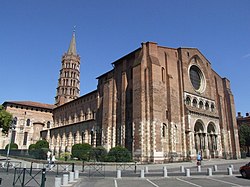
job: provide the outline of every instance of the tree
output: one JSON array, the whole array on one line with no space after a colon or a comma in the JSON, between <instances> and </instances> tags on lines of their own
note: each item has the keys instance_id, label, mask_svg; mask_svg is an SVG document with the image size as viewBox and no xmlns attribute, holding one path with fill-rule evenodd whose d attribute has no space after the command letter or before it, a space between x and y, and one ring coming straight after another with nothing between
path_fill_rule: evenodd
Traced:
<instances>
[{"instance_id":1,"label":"tree","mask_svg":"<svg viewBox=\"0 0 250 187\"><path fill-rule=\"evenodd\" d=\"M107 157L107 161L114 162L127 162L132 161L131 153L125 148L120 146L115 147L111 148L109 152Z\"/></svg>"},{"instance_id":2,"label":"tree","mask_svg":"<svg viewBox=\"0 0 250 187\"><path fill-rule=\"evenodd\" d=\"M76 144L72 146L72 152L71 150L72 156L73 159L74 157L80 159L78 160L88 161L90 157L91 147L92 146L86 143L82 143L84 144Z\"/></svg>"},{"instance_id":3,"label":"tree","mask_svg":"<svg viewBox=\"0 0 250 187\"><path fill-rule=\"evenodd\" d=\"M247 150L250 145L250 126L246 124L242 124L241 126L240 124L239 131L239 141L241 148L245 151L250 151L248 150Z\"/></svg>"},{"instance_id":4,"label":"tree","mask_svg":"<svg viewBox=\"0 0 250 187\"><path fill-rule=\"evenodd\" d=\"M0 128L2 128L2 132L6 134L7 134L11 124L12 118L12 114L11 114L5 110L3 106L1 104L0 107Z\"/></svg>"}]
</instances>

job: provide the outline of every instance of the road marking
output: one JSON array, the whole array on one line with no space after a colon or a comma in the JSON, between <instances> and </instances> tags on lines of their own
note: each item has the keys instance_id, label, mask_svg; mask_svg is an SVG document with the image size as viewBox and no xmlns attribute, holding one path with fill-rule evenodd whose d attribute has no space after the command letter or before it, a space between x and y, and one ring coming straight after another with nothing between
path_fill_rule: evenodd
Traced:
<instances>
[{"instance_id":1,"label":"road marking","mask_svg":"<svg viewBox=\"0 0 250 187\"><path fill-rule=\"evenodd\" d=\"M186 181L179 178L175 178L178 180L189 184L199 187L203 187L199 185L197 185L197 184Z\"/></svg>"},{"instance_id":2,"label":"road marking","mask_svg":"<svg viewBox=\"0 0 250 187\"><path fill-rule=\"evenodd\" d=\"M118 187L116 179L114 179L114 183L115 187Z\"/></svg>"},{"instance_id":3,"label":"road marking","mask_svg":"<svg viewBox=\"0 0 250 187\"><path fill-rule=\"evenodd\" d=\"M145 179L154 186L156 187L160 187L148 179Z\"/></svg>"},{"instance_id":4,"label":"road marking","mask_svg":"<svg viewBox=\"0 0 250 187\"><path fill-rule=\"evenodd\" d=\"M208 178L208 179L213 180L215 181L224 183L236 186L241 186L241 185L229 182L217 179L212 178Z\"/></svg>"}]
</instances>

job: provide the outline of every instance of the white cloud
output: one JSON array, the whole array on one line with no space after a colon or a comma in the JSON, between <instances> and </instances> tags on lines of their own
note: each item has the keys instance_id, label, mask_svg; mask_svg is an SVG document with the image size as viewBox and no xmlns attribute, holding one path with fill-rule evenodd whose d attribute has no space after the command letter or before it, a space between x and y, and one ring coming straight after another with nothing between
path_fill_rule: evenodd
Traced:
<instances>
[{"instance_id":1,"label":"white cloud","mask_svg":"<svg viewBox=\"0 0 250 187\"><path fill-rule=\"evenodd\" d=\"M245 55L241 58L246 58L250 57L250 53Z\"/></svg>"}]
</instances>

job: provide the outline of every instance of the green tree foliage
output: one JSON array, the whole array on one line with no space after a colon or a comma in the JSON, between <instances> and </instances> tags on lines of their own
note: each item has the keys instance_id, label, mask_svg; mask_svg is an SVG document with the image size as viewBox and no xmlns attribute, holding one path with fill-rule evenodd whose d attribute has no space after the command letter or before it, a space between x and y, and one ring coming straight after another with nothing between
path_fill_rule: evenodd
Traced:
<instances>
[{"instance_id":1,"label":"green tree foliage","mask_svg":"<svg viewBox=\"0 0 250 187\"><path fill-rule=\"evenodd\" d=\"M246 124L242 124L239 128L239 141L241 148L243 148L246 152L246 147L249 147L250 145L250 126Z\"/></svg>"},{"instance_id":2,"label":"green tree foliage","mask_svg":"<svg viewBox=\"0 0 250 187\"><path fill-rule=\"evenodd\" d=\"M6 134L7 134L8 130L9 130L12 119L12 114L11 114L5 110L3 106L1 104L0 106L0 128L2 128L2 132Z\"/></svg>"},{"instance_id":3,"label":"green tree foliage","mask_svg":"<svg viewBox=\"0 0 250 187\"><path fill-rule=\"evenodd\" d=\"M10 150L18 149L18 145L15 143L11 143L10 146ZM9 145L8 143L5 147L5 150L7 150Z\"/></svg>"},{"instance_id":4,"label":"green tree foliage","mask_svg":"<svg viewBox=\"0 0 250 187\"><path fill-rule=\"evenodd\" d=\"M90 157L91 147L92 146L86 143L82 143L84 144L76 144L72 146L72 152L71 150L72 156L72 158L78 158L79 160L88 161L89 161Z\"/></svg>"},{"instance_id":5,"label":"green tree foliage","mask_svg":"<svg viewBox=\"0 0 250 187\"><path fill-rule=\"evenodd\" d=\"M109 152L107 157L107 161L112 162L127 162L132 161L131 153L125 148L120 146L119 146L112 148Z\"/></svg>"},{"instance_id":6,"label":"green tree foliage","mask_svg":"<svg viewBox=\"0 0 250 187\"><path fill-rule=\"evenodd\" d=\"M28 150L30 155L37 159L46 159L47 157L47 153L49 150L49 143L45 140L40 140L35 143L37 144L32 144L29 146L29 150Z\"/></svg>"},{"instance_id":7,"label":"green tree foliage","mask_svg":"<svg viewBox=\"0 0 250 187\"><path fill-rule=\"evenodd\" d=\"M96 160L94 161L102 162L106 160L107 155L107 151L104 147L100 146L99 146L92 148L91 153L91 159Z\"/></svg>"}]
</instances>

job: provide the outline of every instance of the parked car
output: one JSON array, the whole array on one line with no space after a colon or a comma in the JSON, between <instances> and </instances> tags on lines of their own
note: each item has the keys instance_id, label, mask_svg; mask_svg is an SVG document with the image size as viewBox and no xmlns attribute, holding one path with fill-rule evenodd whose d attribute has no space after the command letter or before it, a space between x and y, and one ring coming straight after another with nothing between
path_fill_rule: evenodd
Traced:
<instances>
[{"instance_id":1,"label":"parked car","mask_svg":"<svg viewBox=\"0 0 250 187\"><path fill-rule=\"evenodd\" d=\"M242 176L242 177L247 178L249 177L250 179L250 161L249 163L245 165L240 167L240 170L239 170Z\"/></svg>"}]
</instances>

